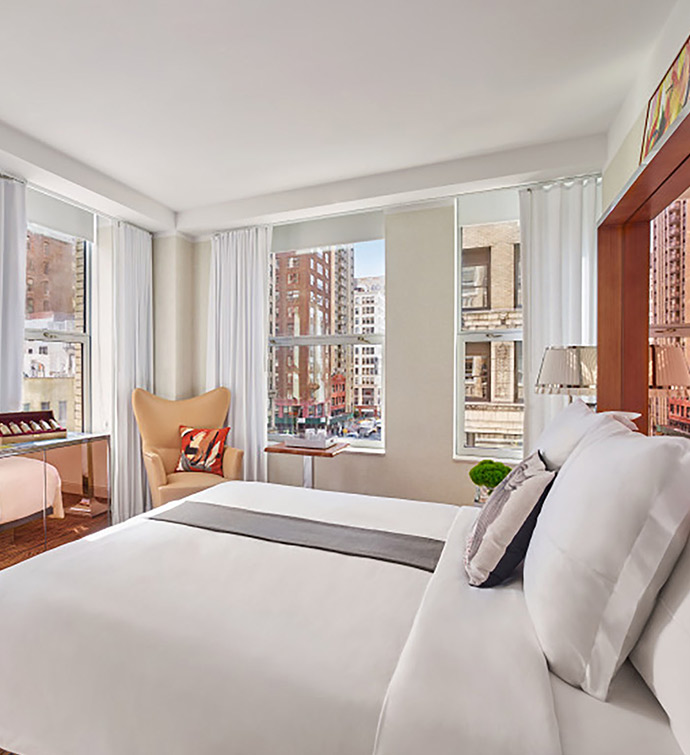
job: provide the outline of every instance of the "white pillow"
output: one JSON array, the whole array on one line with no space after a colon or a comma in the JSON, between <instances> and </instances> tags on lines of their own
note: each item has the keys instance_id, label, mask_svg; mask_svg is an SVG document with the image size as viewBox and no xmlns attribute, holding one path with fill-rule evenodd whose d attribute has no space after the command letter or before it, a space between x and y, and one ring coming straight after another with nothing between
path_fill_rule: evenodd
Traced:
<instances>
[{"instance_id":1,"label":"white pillow","mask_svg":"<svg viewBox=\"0 0 690 755\"><path fill-rule=\"evenodd\" d=\"M634 645L652 609L656 595L667 578L685 542L690 524L688 493L690 489L690 442L676 438L651 438L631 431L611 417L600 416L597 428L583 437L561 470L545 502L530 543L524 566L524 594L539 640L552 670L561 678L600 699L605 699L613 676Z\"/></svg>"},{"instance_id":2,"label":"white pillow","mask_svg":"<svg viewBox=\"0 0 690 755\"><path fill-rule=\"evenodd\" d=\"M560 469L579 442L584 436L599 427L605 417L613 418L633 430L638 430L632 421L642 415L635 412L613 411L596 414L581 399L577 399L565 407L551 422L542 433L536 443L536 448L545 460L549 469L554 470Z\"/></svg>"},{"instance_id":3,"label":"white pillow","mask_svg":"<svg viewBox=\"0 0 690 755\"><path fill-rule=\"evenodd\" d=\"M631 660L668 715L672 730L684 753L690 755L690 544L687 544L667 583L661 592L653 612L640 638L631 655Z\"/></svg>"},{"instance_id":4,"label":"white pillow","mask_svg":"<svg viewBox=\"0 0 690 755\"><path fill-rule=\"evenodd\" d=\"M642 416L640 412L633 412L610 410L599 414L610 416L623 424L630 429L637 432L639 429L634 420L638 419Z\"/></svg>"}]
</instances>

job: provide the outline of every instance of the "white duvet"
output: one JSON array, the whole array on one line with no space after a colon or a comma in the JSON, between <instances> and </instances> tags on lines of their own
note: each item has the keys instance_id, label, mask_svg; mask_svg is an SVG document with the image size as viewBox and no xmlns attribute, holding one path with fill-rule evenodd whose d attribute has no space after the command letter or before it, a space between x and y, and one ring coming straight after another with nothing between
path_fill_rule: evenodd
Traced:
<instances>
[{"instance_id":1,"label":"white duvet","mask_svg":"<svg viewBox=\"0 0 690 755\"><path fill-rule=\"evenodd\" d=\"M16 456L0 459L0 525L22 520L43 511L45 496L46 506L53 508L52 516L56 518L64 518L61 487L61 480L58 470L52 465L36 459Z\"/></svg>"},{"instance_id":2,"label":"white duvet","mask_svg":"<svg viewBox=\"0 0 690 755\"><path fill-rule=\"evenodd\" d=\"M234 481L195 495L198 500L448 540L435 574L395 564L249 539L149 519L146 515L0 572L0 747L25 755L352 755L518 755L561 755L550 677L525 611L519 587L495 590L469 589L462 566L465 535L476 513L473 509Z\"/></svg>"}]
</instances>

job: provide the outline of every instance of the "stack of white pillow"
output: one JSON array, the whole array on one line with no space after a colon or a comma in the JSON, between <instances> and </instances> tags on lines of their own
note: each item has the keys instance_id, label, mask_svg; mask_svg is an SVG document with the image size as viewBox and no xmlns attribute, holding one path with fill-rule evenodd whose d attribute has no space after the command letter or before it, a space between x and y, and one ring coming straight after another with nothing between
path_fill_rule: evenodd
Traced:
<instances>
[{"instance_id":1,"label":"stack of white pillow","mask_svg":"<svg viewBox=\"0 0 690 755\"><path fill-rule=\"evenodd\" d=\"M656 601L686 544L690 530L690 441L672 437L649 437L636 431L632 415L624 413L594 413L580 400L567 407L540 437L535 453L555 478L541 501L524 502L528 487L508 478L480 514L468 544L466 566L471 584L482 584L476 579L478 563L490 553L494 562L499 551L513 546L521 520L514 524L515 510L536 512L525 549L523 581L526 604L550 668L558 676L601 700L606 698L612 678L639 641L631 658L666 710L680 745L690 755L690 600L690 552L686 552L654 611ZM673 658L681 658L684 671L675 670Z\"/></svg>"},{"instance_id":2,"label":"stack of white pillow","mask_svg":"<svg viewBox=\"0 0 690 755\"><path fill-rule=\"evenodd\" d=\"M579 401L569 406L545 432L537 443L548 465L560 468L534 529L524 564L524 594L539 640L553 672L596 697L605 700L612 678L637 641L652 610L659 591L668 578L688 538L690 527L690 442L677 437L652 438L630 429L614 415L596 414Z\"/></svg>"}]
</instances>

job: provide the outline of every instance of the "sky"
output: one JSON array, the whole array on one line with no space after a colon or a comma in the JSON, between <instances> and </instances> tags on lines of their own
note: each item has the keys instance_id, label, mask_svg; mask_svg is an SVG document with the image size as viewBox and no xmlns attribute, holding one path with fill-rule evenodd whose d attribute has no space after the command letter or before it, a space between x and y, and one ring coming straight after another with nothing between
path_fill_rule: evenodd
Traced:
<instances>
[{"instance_id":1,"label":"sky","mask_svg":"<svg viewBox=\"0 0 690 755\"><path fill-rule=\"evenodd\" d=\"M382 239L353 244L355 252L354 259L354 275L356 278L363 277L385 275L385 241Z\"/></svg>"}]
</instances>

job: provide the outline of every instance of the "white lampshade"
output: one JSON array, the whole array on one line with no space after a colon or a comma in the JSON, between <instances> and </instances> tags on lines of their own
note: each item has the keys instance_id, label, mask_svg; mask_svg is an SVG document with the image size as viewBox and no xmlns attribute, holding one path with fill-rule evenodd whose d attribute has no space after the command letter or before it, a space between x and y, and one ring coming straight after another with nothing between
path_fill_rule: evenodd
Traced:
<instances>
[{"instance_id":1,"label":"white lampshade","mask_svg":"<svg viewBox=\"0 0 690 755\"><path fill-rule=\"evenodd\" d=\"M650 344L649 376L649 390L686 392L690 384L690 369L683 350L679 345L664 345Z\"/></svg>"},{"instance_id":2,"label":"white lampshade","mask_svg":"<svg viewBox=\"0 0 690 755\"><path fill-rule=\"evenodd\" d=\"M536 393L575 395L596 395L597 371L597 351L595 346L569 346L567 347L546 347L535 386Z\"/></svg>"}]
</instances>

